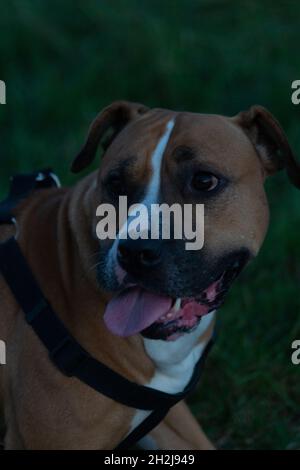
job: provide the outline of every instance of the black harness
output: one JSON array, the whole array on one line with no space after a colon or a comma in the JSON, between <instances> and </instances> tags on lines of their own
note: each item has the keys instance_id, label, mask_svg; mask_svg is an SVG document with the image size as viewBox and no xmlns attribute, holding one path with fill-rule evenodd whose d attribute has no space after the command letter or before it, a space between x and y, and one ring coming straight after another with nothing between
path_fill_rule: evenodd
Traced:
<instances>
[{"instance_id":1,"label":"black harness","mask_svg":"<svg viewBox=\"0 0 300 470\"><path fill-rule=\"evenodd\" d=\"M0 244L0 270L12 293L25 314L26 321L33 329L48 351L50 359L63 374L69 377L75 377L100 393L126 406L141 410L146 410L150 412L149 416L128 435L124 439L116 448L118 450L130 448L153 429L166 415L171 407L186 397L194 388L199 380L206 356L213 342L211 339L196 366L191 379L186 387L181 393L171 394L131 382L91 356L71 335L54 311L42 292L25 258L15 237L13 237ZM46 170L27 175L18 175L12 178L9 196L0 205L0 225L16 223L13 212L17 204L34 190L59 186L58 178L49 170Z\"/></svg>"}]
</instances>

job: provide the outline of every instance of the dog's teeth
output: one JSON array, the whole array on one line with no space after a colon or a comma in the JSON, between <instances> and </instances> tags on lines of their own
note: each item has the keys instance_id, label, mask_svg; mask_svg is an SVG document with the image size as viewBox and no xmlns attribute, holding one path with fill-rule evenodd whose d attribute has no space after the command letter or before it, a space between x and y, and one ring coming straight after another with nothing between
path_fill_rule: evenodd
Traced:
<instances>
[{"instance_id":1,"label":"dog's teeth","mask_svg":"<svg viewBox=\"0 0 300 470\"><path fill-rule=\"evenodd\" d=\"M175 303L174 305L174 309L176 312L180 309L181 305L181 298L177 298Z\"/></svg>"}]
</instances>

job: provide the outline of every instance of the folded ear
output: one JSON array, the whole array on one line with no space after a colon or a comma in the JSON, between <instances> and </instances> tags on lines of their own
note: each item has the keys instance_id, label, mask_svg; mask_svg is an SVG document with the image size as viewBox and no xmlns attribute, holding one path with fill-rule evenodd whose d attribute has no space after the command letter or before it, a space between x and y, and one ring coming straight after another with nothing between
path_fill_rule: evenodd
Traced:
<instances>
[{"instance_id":1,"label":"folded ear","mask_svg":"<svg viewBox=\"0 0 300 470\"><path fill-rule=\"evenodd\" d=\"M271 113L261 106L255 104L247 111L241 112L232 119L244 130L252 142L263 164L267 175L270 175L283 168L286 169L289 179L296 187L300 188L300 167L296 160L283 130L277 120L273 117Z\"/></svg>"},{"instance_id":2,"label":"folded ear","mask_svg":"<svg viewBox=\"0 0 300 470\"><path fill-rule=\"evenodd\" d=\"M74 160L71 167L72 172L77 173L87 167L94 159L99 143L110 128L112 132L106 144L106 149L119 132L131 121L148 110L148 108L141 104L124 101L118 101L113 103L100 112L92 123L88 133L87 139L83 147L80 152Z\"/></svg>"}]
</instances>

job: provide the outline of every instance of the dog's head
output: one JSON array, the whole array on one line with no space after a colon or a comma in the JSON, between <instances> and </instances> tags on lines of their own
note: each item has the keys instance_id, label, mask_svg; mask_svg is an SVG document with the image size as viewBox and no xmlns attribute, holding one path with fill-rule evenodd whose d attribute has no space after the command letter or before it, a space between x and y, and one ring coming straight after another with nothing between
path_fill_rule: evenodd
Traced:
<instances>
[{"instance_id":1,"label":"dog's head","mask_svg":"<svg viewBox=\"0 0 300 470\"><path fill-rule=\"evenodd\" d=\"M78 172L85 168L94 158L99 143L106 137L104 145L105 151L101 164L94 193L97 204L110 203L119 211L119 196L127 196L129 205L143 202L148 208L153 204L178 204L183 208L185 204L204 204L204 247L199 250L186 250L186 240L174 238L165 239L160 235L154 239L141 237L136 239L119 236L129 228L117 226L117 239L99 241L99 258L97 266L97 277L101 288L113 294L105 313L106 324L116 334L125 336L140 332L151 338L173 339L195 327L203 315L219 307L229 286L248 261L258 253L267 229L269 214L264 187L264 178L285 167L292 183L300 188L300 171L282 129L272 115L261 106L254 106L232 118L216 115L198 114L157 109L149 109L142 105L125 102L115 102L100 113L92 124L84 147L73 163L72 170ZM97 215L91 223L94 231ZM160 219L160 231L165 222Z\"/></svg>"}]
</instances>

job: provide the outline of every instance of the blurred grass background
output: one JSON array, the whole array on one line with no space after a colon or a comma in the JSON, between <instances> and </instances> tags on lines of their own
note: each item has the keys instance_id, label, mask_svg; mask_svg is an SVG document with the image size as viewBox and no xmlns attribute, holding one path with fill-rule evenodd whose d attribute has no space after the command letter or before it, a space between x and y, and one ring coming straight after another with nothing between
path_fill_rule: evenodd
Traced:
<instances>
[{"instance_id":1,"label":"blurred grass background","mask_svg":"<svg viewBox=\"0 0 300 470\"><path fill-rule=\"evenodd\" d=\"M7 83L7 105L0 106L0 197L7 193L9 176L14 173L52 166L66 185L77 181L69 172L69 164L83 142L90 121L102 107L119 98L138 101L148 105L231 115L256 103L262 104L272 111L282 124L296 153L300 156L299 108L291 103L291 81L300 78L299 32L300 18L300 4L296 1L163 0L117 0L113 2L96 0L9 0L0 0L0 78ZM219 337L198 391L191 401L192 408L211 438L222 448L247 449L300 449L300 368L291 364L291 342L300 338L299 254L300 193L289 184L284 174L278 174L268 181L267 187L271 208L271 223L268 235L261 253L231 290L226 304L219 313Z\"/></svg>"}]
</instances>

